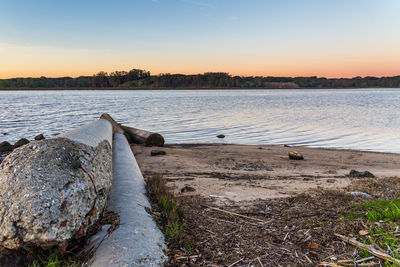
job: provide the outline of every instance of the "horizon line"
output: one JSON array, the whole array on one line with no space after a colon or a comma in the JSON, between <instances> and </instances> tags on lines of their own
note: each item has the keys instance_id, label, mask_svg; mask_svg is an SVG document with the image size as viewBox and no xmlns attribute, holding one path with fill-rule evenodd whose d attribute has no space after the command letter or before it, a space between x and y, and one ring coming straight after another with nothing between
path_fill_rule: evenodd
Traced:
<instances>
[{"instance_id":1,"label":"horizon line","mask_svg":"<svg viewBox=\"0 0 400 267\"><path fill-rule=\"evenodd\" d=\"M372 75L367 75L363 76L359 75L350 77L351 76L343 77L338 76L334 77L330 77L314 75L293 75L295 76L287 75L247 75L233 75L228 72L220 71L212 71L200 73L193 73L189 74L179 73L170 73L168 72L153 74L149 71L151 76L170 75L183 75L187 76L198 75L204 75L208 73L224 73L229 75L232 77L271 77L294 78L302 78L300 77L308 78L315 77L319 79L321 78L330 79L346 79L365 78L369 77L374 78L379 78L396 77L400 76L400 73L396 75L380 75L376 76ZM30 78L35 79L42 78L42 77L51 79L64 78L73 78L73 79L81 77L90 77L94 76L100 72L104 72L108 75L115 71L110 72L104 71L99 71L91 75L67 76L69 75L59 76L47 76L43 75L37 76L20 76L0 77L1 80L10 79L28 79ZM114 70L117 71L123 71L125 70ZM143 70L146 71L148 70Z\"/></svg>"}]
</instances>

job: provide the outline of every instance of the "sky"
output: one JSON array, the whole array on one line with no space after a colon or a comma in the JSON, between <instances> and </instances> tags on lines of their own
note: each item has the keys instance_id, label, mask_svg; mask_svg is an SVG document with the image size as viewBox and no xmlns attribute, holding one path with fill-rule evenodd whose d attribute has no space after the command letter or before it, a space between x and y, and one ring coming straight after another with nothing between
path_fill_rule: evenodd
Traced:
<instances>
[{"instance_id":1,"label":"sky","mask_svg":"<svg viewBox=\"0 0 400 267\"><path fill-rule=\"evenodd\" d=\"M145 69L153 74L168 73L194 74L208 72L227 72L233 75L250 76L319 76L328 77L389 76L400 75L400 0L160 0L0 0L0 78L21 77L52 77L90 75L102 71L129 70L135 68Z\"/></svg>"}]
</instances>

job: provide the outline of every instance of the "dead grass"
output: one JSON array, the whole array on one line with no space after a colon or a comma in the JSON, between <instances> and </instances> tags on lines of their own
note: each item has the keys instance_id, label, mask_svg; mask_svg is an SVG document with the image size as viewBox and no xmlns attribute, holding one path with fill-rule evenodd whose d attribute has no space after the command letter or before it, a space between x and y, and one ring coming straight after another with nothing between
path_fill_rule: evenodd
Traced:
<instances>
[{"instance_id":1,"label":"dead grass","mask_svg":"<svg viewBox=\"0 0 400 267\"><path fill-rule=\"evenodd\" d=\"M377 196L381 196L388 192L388 200L397 195L396 186L400 182L400 178L388 178L386 179L365 179L342 191L330 190L315 190L307 194L301 194L295 197L281 199L263 200L241 203L219 208L232 212L258 219L264 222L259 222L228 214L207 208L214 205L210 199L206 199L199 196L175 196L176 203L184 212L183 220L184 224L182 230L184 234L179 242L172 242L168 237L168 242L170 261L167 266L228 266L233 263L238 262L235 266L261 266L260 262L265 266L314 266L319 263L326 262L336 263L341 260L356 261L368 255L365 251L357 250L352 246L344 243L336 237L335 233L354 237L363 242L370 244L375 243L381 246L393 240L391 233L397 228L392 219L378 226L368 219L365 215L371 205L363 204L368 199L358 196L352 196L346 192L353 191L361 191ZM152 191L165 192L171 196L163 181L161 175L154 180L158 187ZM361 216L355 217L346 216L357 208L361 212ZM361 235L361 231L368 231L367 235ZM161 228L166 233L165 225Z\"/></svg>"}]
</instances>

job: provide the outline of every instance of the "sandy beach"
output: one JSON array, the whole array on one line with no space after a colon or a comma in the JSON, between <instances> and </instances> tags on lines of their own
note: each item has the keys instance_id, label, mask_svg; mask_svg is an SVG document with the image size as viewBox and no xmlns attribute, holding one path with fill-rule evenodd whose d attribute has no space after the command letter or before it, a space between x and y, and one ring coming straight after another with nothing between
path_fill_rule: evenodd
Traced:
<instances>
[{"instance_id":1,"label":"sandy beach","mask_svg":"<svg viewBox=\"0 0 400 267\"><path fill-rule=\"evenodd\" d=\"M336 189L347 187L353 180L359 180L359 178L348 178L350 170L364 171L366 170L378 177L400 176L400 154L356 151L352 150L324 149L301 147L286 147L282 145L236 145L214 144L180 144L178 145L167 145L162 149L167 152L165 156L150 156L152 148L134 145L132 148L142 172L146 175L156 172L161 173L176 194L195 194L221 201L225 200L237 202L246 201L294 196L315 188ZM294 150L304 155L305 160L290 160L287 153ZM185 187L192 187L195 191L186 190Z\"/></svg>"}]
</instances>

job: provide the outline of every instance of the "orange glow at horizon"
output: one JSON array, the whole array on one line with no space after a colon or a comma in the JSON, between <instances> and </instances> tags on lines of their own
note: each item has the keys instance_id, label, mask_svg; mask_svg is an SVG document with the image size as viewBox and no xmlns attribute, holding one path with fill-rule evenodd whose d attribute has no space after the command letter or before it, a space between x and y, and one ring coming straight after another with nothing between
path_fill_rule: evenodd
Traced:
<instances>
[{"instance_id":1,"label":"orange glow at horizon","mask_svg":"<svg viewBox=\"0 0 400 267\"><path fill-rule=\"evenodd\" d=\"M138 66L127 64L115 64L112 68L102 64L98 66L100 67L83 65L60 66L56 67L51 65L37 66L33 67L28 65L20 66L9 66L4 70L0 65L0 79L14 78L39 77L43 76L55 78L58 77L68 77L91 76L100 71L105 71L109 73L119 70L123 70L128 71L134 68L144 69L151 72L152 76L164 73L179 74L202 74L206 72L226 72L233 76L264 76L287 77L306 77L313 76L331 78L350 78L358 76L364 77L369 76L382 77L387 76L396 76L400 75L400 64L393 63L389 64L374 64L368 65L361 63L357 64L341 64L337 67L326 64L317 66L308 64L298 65L294 66L290 64L277 64L274 66L255 66L251 64L237 64L229 66L203 66L197 65L193 66L172 66L168 63L166 67L155 64L154 68L151 64L143 64Z\"/></svg>"},{"instance_id":2,"label":"orange glow at horizon","mask_svg":"<svg viewBox=\"0 0 400 267\"><path fill-rule=\"evenodd\" d=\"M207 72L226 72L234 76L282 76L286 77L309 76L314 76L330 78L346 78L372 76L380 77L385 76L395 76L400 75L400 53L391 49L383 50L361 50L354 52L354 50L340 51L335 53L325 48L313 51L311 47L294 50L283 50L277 55L273 54L267 50L263 54L249 50L236 52L236 54L232 54L222 48L218 52L206 50L196 54L191 51L180 51L179 56L161 51L157 53L147 51L126 56L123 51L114 52L91 50L75 50L66 48L10 46L0 46L0 78L33 77L66 77L90 76L100 71L112 72L118 70L128 71L133 68L144 69L155 75L163 73L197 74Z\"/></svg>"}]
</instances>

